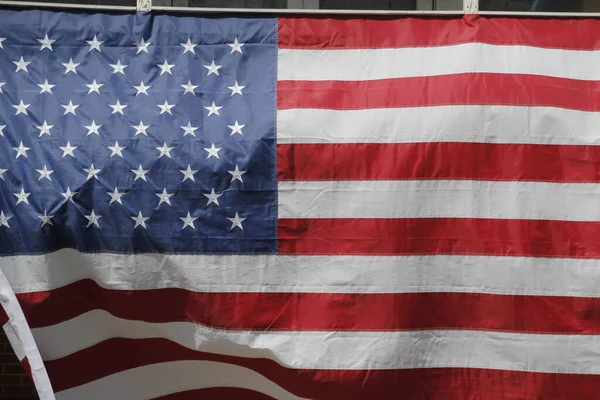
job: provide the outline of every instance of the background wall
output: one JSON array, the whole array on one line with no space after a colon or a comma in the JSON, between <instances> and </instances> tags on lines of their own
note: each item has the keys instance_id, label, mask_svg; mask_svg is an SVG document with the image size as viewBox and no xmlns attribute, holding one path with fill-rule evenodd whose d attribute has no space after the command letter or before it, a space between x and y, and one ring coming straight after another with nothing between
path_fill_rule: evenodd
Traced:
<instances>
[{"instance_id":1,"label":"background wall","mask_svg":"<svg viewBox=\"0 0 600 400\"><path fill-rule=\"evenodd\" d=\"M25 372L17 358L14 354L6 336L1 328L0 330L0 400L38 400L35 389L30 378Z\"/></svg>"}]
</instances>

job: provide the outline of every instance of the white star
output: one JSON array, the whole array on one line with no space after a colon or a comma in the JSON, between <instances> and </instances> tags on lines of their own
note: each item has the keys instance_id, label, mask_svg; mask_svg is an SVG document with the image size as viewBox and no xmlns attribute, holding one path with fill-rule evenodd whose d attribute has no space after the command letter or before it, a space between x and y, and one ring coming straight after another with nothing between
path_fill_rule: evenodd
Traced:
<instances>
[{"instance_id":1,"label":"white star","mask_svg":"<svg viewBox=\"0 0 600 400\"><path fill-rule=\"evenodd\" d=\"M172 76L171 67L172 69L175 65L174 64L172 65L168 64L167 60L165 58L164 64L157 64L157 65L161 70L160 76L161 75L163 75L165 73L171 74Z\"/></svg>"},{"instance_id":2,"label":"white star","mask_svg":"<svg viewBox=\"0 0 600 400\"><path fill-rule=\"evenodd\" d=\"M94 210L92 208L91 214L89 215L85 215L85 218L89 220L88 221L87 227L94 225L98 227L99 229L99 219L102 218L102 215L96 215Z\"/></svg>"},{"instance_id":3,"label":"white star","mask_svg":"<svg viewBox=\"0 0 600 400\"><path fill-rule=\"evenodd\" d=\"M98 180L98 176L96 175L102 170L100 169L95 169L93 162L90 167L91 168L85 169L83 169L84 171L88 173L88 175L86 179L86 181L93 177L94 178L97 180Z\"/></svg>"},{"instance_id":4,"label":"white star","mask_svg":"<svg viewBox=\"0 0 600 400\"><path fill-rule=\"evenodd\" d=\"M211 106L205 107L203 107L209 111L209 112L207 116L209 116L213 114L220 115L219 110L224 107L220 106L216 106L214 102L212 102Z\"/></svg>"},{"instance_id":5,"label":"white star","mask_svg":"<svg viewBox=\"0 0 600 400\"><path fill-rule=\"evenodd\" d=\"M8 221L14 217L5 215L3 211L0 211L0 227L3 226L7 226L5 227L10 228ZM1 41L0 43L1 45Z\"/></svg>"},{"instance_id":6,"label":"white star","mask_svg":"<svg viewBox=\"0 0 600 400\"><path fill-rule=\"evenodd\" d=\"M233 43L228 43L228 44L231 48L231 50L230 54L233 54L234 52L238 52L243 55L241 47L244 46L244 43L240 43L238 42L238 38L236 37Z\"/></svg>"},{"instance_id":7,"label":"white star","mask_svg":"<svg viewBox=\"0 0 600 400\"><path fill-rule=\"evenodd\" d=\"M138 214L136 217L129 217L135 221L135 224L134 229L135 229L139 226L141 226L146 229L147 229L147 227L145 221L146 221L151 217L143 217L142 213L140 210Z\"/></svg>"},{"instance_id":8,"label":"white star","mask_svg":"<svg viewBox=\"0 0 600 400\"><path fill-rule=\"evenodd\" d=\"M70 187L67 187L67 189L65 193L61 193L62 196L65 197L65 202L66 202L70 201L74 203L73 198L78 192L71 192Z\"/></svg>"},{"instance_id":9,"label":"white star","mask_svg":"<svg viewBox=\"0 0 600 400\"><path fill-rule=\"evenodd\" d=\"M4 172L5 173L9 170L0 168L0 180L5 180L4 176Z\"/></svg>"},{"instance_id":10,"label":"white star","mask_svg":"<svg viewBox=\"0 0 600 400\"><path fill-rule=\"evenodd\" d=\"M13 61L13 62L17 67L15 71L15 73L21 70L22 70L28 73L27 67L31 62L25 62L23 56L21 56L19 61Z\"/></svg>"},{"instance_id":11,"label":"white star","mask_svg":"<svg viewBox=\"0 0 600 400\"><path fill-rule=\"evenodd\" d=\"M217 71L223 66L219 65L216 65L213 59L210 65L206 65L203 67L207 68L208 71L207 76L209 76L214 73L215 74L218 76L219 76L219 72Z\"/></svg>"},{"instance_id":12,"label":"white star","mask_svg":"<svg viewBox=\"0 0 600 400\"><path fill-rule=\"evenodd\" d=\"M3 93L2 87L7 83L5 82L0 82L0 94L4 94Z\"/></svg>"},{"instance_id":13,"label":"white star","mask_svg":"<svg viewBox=\"0 0 600 400\"><path fill-rule=\"evenodd\" d=\"M184 134L183 136L189 135L196 136L195 134L195 130L199 129L198 128L191 125L191 122L188 122L187 126L179 126L184 130Z\"/></svg>"},{"instance_id":14,"label":"white star","mask_svg":"<svg viewBox=\"0 0 600 400\"><path fill-rule=\"evenodd\" d=\"M120 59L119 61L118 59L117 64L110 64L110 65L113 69L113 70L112 74L119 73L123 74L124 76L124 69L129 65L125 65L121 64Z\"/></svg>"},{"instance_id":15,"label":"white star","mask_svg":"<svg viewBox=\"0 0 600 400\"><path fill-rule=\"evenodd\" d=\"M36 169L36 170L40 176L37 181L41 181L43 179L47 179L50 181L53 179L49 176L55 171L51 169L49 170L44 164L44 169Z\"/></svg>"},{"instance_id":16,"label":"white star","mask_svg":"<svg viewBox=\"0 0 600 400\"><path fill-rule=\"evenodd\" d=\"M4 137L3 129L7 126L5 125L0 125L0 137Z\"/></svg>"},{"instance_id":17,"label":"white star","mask_svg":"<svg viewBox=\"0 0 600 400\"><path fill-rule=\"evenodd\" d=\"M40 218L42 222L42 225L40 226L44 227L46 225L51 225L53 226L51 219L55 217L52 215L47 215L47 211L45 209L44 215L39 215L38 218Z\"/></svg>"},{"instance_id":18,"label":"white star","mask_svg":"<svg viewBox=\"0 0 600 400\"><path fill-rule=\"evenodd\" d=\"M194 222L199 218L197 217L193 218L193 216L192 218L189 212L188 212L186 217L179 217L184 223L182 230L186 228L188 226L195 230Z\"/></svg>"},{"instance_id":19,"label":"white star","mask_svg":"<svg viewBox=\"0 0 600 400\"><path fill-rule=\"evenodd\" d=\"M166 112L172 115L171 110L175 105L169 105L166 99L163 105L159 104L157 105L161 110L160 114L162 114Z\"/></svg>"},{"instance_id":20,"label":"white star","mask_svg":"<svg viewBox=\"0 0 600 400\"><path fill-rule=\"evenodd\" d=\"M92 134L95 134L99 136L99 129L104 125L96 125L95 121L93 120L91 124L92 125L84 126L84 127L88 129L87 137L88 136Z\"/></svg>"},{"instance_id":21,"label":"white star","mask_svg":"<svg viewBox=\"0 0 600 400\"><path fill-rule=\"evenodd\" d=\"M232 91L231 96L232 96L236 94L239 94L243 96L242 89L243 89L247 86L240 86L236 80L235 83L233 86L227 87Z\"/></svg>"},{"instance_id":22,"label":"white star","mask_svg":"<svg viewBox=\"0 0 600 400\"><path fill-rule=\"evenodd\" d=\"M129 106L125 105L121 105L119 100L117 100L116 104L112 105L109 104L110 107L114 109L113 110L111 114L120 113L118 114L124 115L123 110L127 107Z\"/></svg>"},{"instance_id":23,"label":"white star","mask_svg":"<svg viewBox=\"0 0 600 400\"><path fill-rule=\"evenodd\" d=\"M171 205L170 201L170 197L171 197L175 194L171 194L167 193L166 188L165 188L161 194L154 194L159 197L160 200L158 205L159 207L162 203L166 203L170 205Z\"/></svg>"},{"instance_id":24,"label":"white star","mask_svg":"<svg viewBox=\"0 0 600 400\"><path fill-rule=\"evenodd\" d=\"M63 158L68 155L74 157L73 151L79 146L71 146L69 141L68 143L67 141L67 145L63 147L58 147L63 151L63 155L62 158Z\"/></svg>"},{"instance_id":25,"label":"white star","mask_svg":"<svg viewBox=\"0 0 600 400\"><path fill-rule=\"evenodd\" d=\"M27 158L27 156L26 152L31 149L29 148L24 146L22 140L19 145L20 146L12 149L17 152L16 157L17 160L20 156L23 156Z\"/></svg>"},{"instance_id":26,"label":"white star","mask_svg":"<svg viewBox=\"0 0 600 400\"><path fill-rule=\"evenodd\" d=\"M241 135L243 135L242 130L245 126L245 124L240 125L237 120L236 120L234 125L228 125L228 128L232 129L231 136L237 133Z\"/></svg>"},{"instance_id":27,"label":"white star","mask_svg":"<svg viewBox=\"0 0 600 400\"><path fill-rule=\"evenodd\" d=\"M51 84L50 85L47 79L46 79L44 83L40 84L37 84L41 89L39 93L40 94L47 92L46 93L52 94L52 93L51 89L57 85Z\"/></svg>"},{"instance_id":28,"label":"white star","mask_svg":"<svg viewBox=\"0 0 600 400\"><path fill-rule=\"evenodd\" d=\"M66 111L62 114L65 115L71 113L71 114L76 115L76 111L75 111L79 106L80 105L75 105L71 102L73 101L69 101L69 104L65 105L61 105L65 110Z\"/></svg>"},{"instance_id":29,"label":"white star","mask_svg":"<svg viewBox=\"0 0 600 400\"><path fill-rule=\"evenodd\" d=\"M243 231L242 222L246 220L246 218L240 218L237 212L233 218L227 218L231 223L232 221L232 225L230 229L231 230L232 230L236 227L239 227Z\"/></svg>"},{"instance_id":30,"label":"white star","mask_svg":"<svg viewBox=\"0 0 600 400\"><path fill-rule=\"evenodd\" d=\"M235 170L231 171L226 171L232 175L231 182L233 182L236 180L238 180L243 183L242 175L246 173L248 171L243 171L238 169L240 168L236 165Z\"/></svg>"},{"instance_id":31,"label":"white star","mask_svg":"<svg viewBox=\"0 0 600 400\"><path fill-rule=\"evenodd\" d=\"M183 89L184 87L184 95L188 93L190 93L195 96L195 92L194 90L199 86L197 85L192 85L191 80L188 80L188 81L187 85L180 85Z\"/></svg>"},{"instance_id":32,"label":"white star","mask_svg":"<svg viewBox=\"0 0 600 400\"><path fill-rule=\"evenodd\" d=\"M110 205L115 202L117 202L122 205L123 205L121 198L121 197L125 195L125 193L119 192L117 187L115 187L114 192L106 192L111 198L109 205Z\"/></svg>"},{"instance_id":33,"label":"white star","mask_svg":"<svg viewBox=\"0 0 600 400\"><path fill-rule=\"evenodd\" d=\"M47 120L44 120L43 125L37 127L40 131L39 137L43 136L45 134L51 136L50 129L54 127L54 125L48 125L46 121Z\"/></svg>"},{"instance_id":34,"label":"white star","mask_svg":"<svg viewBox=\"0 0 600 400\"><path fill-rule=\"evenodd\" d=\"M45 48L50 49L48 50L53 51L52 47L52 43L56 41L54 40L49 39L47 33L43 39L37 39L41 44L40 51L41 51Z\"/></svg>"},{"instance_id":35,"label":"white star","mask_svg":"<svg viewBox=\"0 0 600 400\"><path fill-rule=\"evenodd\" d=\"M134 181L134 182L139 179L141 179L145 181L147 181L145 174L146 174L150 171L148 170L143 170L141 163L136 171L136 169L132 169L131 171L136 175Z\"/></svg>"},{"instance_id":36,"label":"white star","mask_svg":"<svg viewBox=\"0 0 600 400\"><path fill-rule=\"evenodd\" d=\"M18 105L12 105L16 110L16 111L15 115L24 114L24 115L28 115L27 110L28 107L30 107L30 104L24 104L23 100L22 99Z\"/></svg>"},{"instance_id":37,"label":"white star","mask_svg":"<svg viewBox=\"0 0 600 400\"><path fill-rule=\"evenodd\" d=\"M0 37L0 49L3 49L3 45L2 42L3 42L7 39L3 37Z\"/></svg>"},{"instance_id":38,"label":"white star","mask_svg":"<svg viewBox=\"0 0 600 400\"><path fill-rule=\"evenodd\" d=\"M152 86L151 85L145 86L144 82L142 80L140 84L141 85L135 86L135 85L133 86L136 90L137 91L136 96L140 94L143 94L148 95L147 90L148 89Z\"/></svg>"},{"instance_id":39,"label":"white star","mask_svg":"<svg viewBox=\"0 0 600 400\"><path fill-rule=\"evenodd\" d=\"M137 45L137 50L136 55L140 53L140 52L144 52L148 53L148 46L152 43L150 42L145 42L143 38L142 38L140 42L141 43L135 43L136 47Z\"/></svg>"},{"instance_id":40,"label":"white star","mask_svg":"<svg viewBox=\"0 0 600 400\"><path fill-rule=\"evenodd\" d=\"M99 41L97 40L97 36L95 35L92 41L85 41L90 45L90 49L87 51L89 52L93 50L97 50L97 51L101 52L100 45L104 43L103 41Z\"/></svg>"},{"instance_id":41,"label":"white star","mask_svg":"<svg viewBox=\"0 0 600 400\"><path fill-rule=\"evenodd\" d=\"M77 74L76 68L81 64L79 63L74 63L72 59L71 57L68 63L60 63L66 68L65 73L66 75L68 72L72 72L76 74Z\"/></svg>"},{"instance_id":42,"label":"white star","mask_svg":"<svg viewBox=\"0 0 600 400\"><path fill-rule=\"evenodd\" d=\"M184 174L184 177L182 181L183 182L189 179L195 182L194 174L198 172L198 170L192 170L190 165L188 163L187 169L185 170L180 170L181 173Z\"/></svg>"},{"instance_id":43,"label":"white star","mask_svg":"<svg viewBox=\"0 0 600 400\"><path fill-rule=\"evenodd\" d=\"M197 43L192 43L190 38L188 38L187 43L180 43L180 45L184 47L184 51L183 54L186 54L187 52L191 52L194 54L195 54L195 50L194 48L199 44Z\"/></svg>"},{"instance_id":44,"label":"white star","mask_svg":"<svg viewBox=\"0 0 600 400\"><path fill-rule=\"evenodd\" d=\"M147 125L147 126L143 124L143 121L140 121L140 124L136 126L135 125L133 126L136 130L135 136L139 135L137 134L142 134L147 136L147 132L145 131L152 125Z\"/></svg>"},{"instance_id":45,"label":"white star","mask_svg":"<svg viewBox=\"0 0 600 400\"><path fill-rule=\"evenodd\" d=\"M204 150L208 152L207 159L208 159L212 157L217 157L215 158L219 159L218 151L219 151L223 148L216 148L213 142L210 148L204 148Z\"/></svg>"},{"instance_id":46,"label":"white star","mask_svg":"<svg viewBox=\"0 0 600 400\"><path fill-rule=\"evenodd\" d=\"M110 157L117 155L121 157L123 157L122 152L122 150L126 148L126 146L119 146L118 141L116 141L114 145L115 146L107 146L107 148L111 150L111 154Z\"/></svg>"},{"instance_id":47,"label":"white star","mask_svg":"<svg viewBox=\"0 0 600 400\"><path fill-rule=\"evenodd\" d=\"M90 94L93 92L100 94L99 88L100 89L105 84L101 84L97 83L95 78L91 84L86 84L85 87L86 85L89 89L88 93L86 94Z\"/></svg>"},{"instance_id":48,"label":"white star","mask_svg":"<svg viewBox=\"0 0 600 400\"><path fill-rule=\"evenodd\" d=\"M23 188L22 188L20 192L18 193L13 193L13 194L17 199L16 205L20 204L21 203L25 203L29 205L28 198L30 195L30 193L26 193Z\"/></svg>"},{"instance_id":49,"label":"white star","mask_svg":"<svg viewBox=\"0 0 600 400\"><path fill-rule=\"evenodd\" d=\"M36 170L40 175L38 179L38 181L43 180L41 179L46 179L50 181L52 180L50 175L55 171L53 170L48 170L46 165L44 165L43 169L39 170L40 169L36 169Z\"/></svg>"},{"instance_id":50,"label":"white star","mask_svg":"<svg viewBox=\"0 0 600 400\"><path fill-rule=\"evenodd\" d=\"M207 204L206 205L213 203L217 205L219 205L218 198L222 196L222 194L216 194L214 188L213 188L209 194L203 194L204 196L208 198Z\"/></svg>"},{"instance_id":51,"label":"white star","mask_svg":"<svg viewBox=\"0 0 600 400\"><path fill-rule=\"evenodd\" d=\"M165 141L162 147L156 147L157 151L158 149L160 153L159 158L160 158L163 156L167 156L168 158L172 158L170 153L171 151L174 147L168 147L166 143Z\"/></svg>"}]
</instances>

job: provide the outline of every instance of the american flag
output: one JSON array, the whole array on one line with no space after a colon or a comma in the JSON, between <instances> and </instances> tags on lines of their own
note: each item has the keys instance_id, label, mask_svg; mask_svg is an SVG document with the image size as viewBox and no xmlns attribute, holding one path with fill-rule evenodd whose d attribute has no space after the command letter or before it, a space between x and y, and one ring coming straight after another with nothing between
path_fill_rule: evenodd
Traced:
<instances>
[{"instance_id":1,"label":"american flag","mask_svg":"<svg viewBox=\"0 0 600 400\"><path fill-rule=\"evenodd\" d=\"M33 377L41 400L220 399L600 399L600 146L600 21L591 19L439 18L320 18L237 15L128 14L5 9L0 12L0 280L1 322L17 355Z\"/></svg>"}]
</instances>

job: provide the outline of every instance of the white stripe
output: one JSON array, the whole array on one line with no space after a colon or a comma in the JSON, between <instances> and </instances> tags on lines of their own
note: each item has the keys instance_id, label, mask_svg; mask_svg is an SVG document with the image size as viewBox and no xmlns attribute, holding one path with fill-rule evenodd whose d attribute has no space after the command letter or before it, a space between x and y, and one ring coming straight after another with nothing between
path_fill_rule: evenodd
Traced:
<instances>
[{"instance_id":1,"label":"white stripe","mask_svg":"<svg viewBox=\"0 0 600 400\"><path fill-rule=\"evenodd\" d=\"M58 392L56 396L57 400L142 400L160 397L170 394L198 389L223 387L232 388L242 388L265 394L275 399L287 400L300 399L258 373L247 368L225 363L206 361L185 360L148 365L123 371L88 383L83 385Z\"/></svg>"},{"instance_id":2,"label":"white stripe","mask_svg":"<svg viewBox=\"0 0 600 400\"><path fill-rule=\"evenodd\" d=\"M494 45L478 43L468 43L449 46L367 49L278 49L278 80L325 80L352 81L407 77L428 76L463 73L482 73L529 74L587 80L600 80L600 72L595 66L600 65L600 51L587 51L556 49L511 45Z\"/></svg>"},{"instance_id":3,"label":"white stripe","mask_svg":"<svg viewBox=\"0 0 600 400\"><path fill-rule=\"evenodd\" d=\"M498 106L457 106L386 108L355 110L299 109L277 110L277 139L279 144L300 143L366 143L463 142L545 144L600 144L600 134L597 127L600 126L600 113L544 107Z\"/></svg>"},{"instance_id":4,"label":"white stripe","mask_svg":"<svg viewBox=\"0 0 600 400\"><path fill-rule=\"evenodd\" d=\"M19 360L27 357L35 387L40 400L55 400L54 392L37 345L15 294L7 278L0 269L0 305L9 317L8 321L3 327L12 346ZM0 261L4 260L0 257Z\"/></svg>"},{"instance_id":5,"label":"white stripe","mask_svg":"<svg viewBox=\"0 0 600 400\"><path fill-rule=\"evenodd\" d=\"M120 290L148 290L166 288L178 288L203 292L299 292L322 293L385 293L454 292L591 297L600 297L598 278L600 271L600 261L589 259L574 259L451 255L417 256L231 256L140 254L132 255L106 254L81 254L69 248L46 255L9 257L0 258L2 269L16 292L21 293L52 290L83 279L93 279L105 288Z\"/></svg>"},{"instance_id":6,"label":"white stripe","mask_svg":"<svg viewBox=\"0 0 600 400\"><path fill-rule=\"evenodd\" d=\"M23 344L20 339L13 325L9 322L4 325L3 329L10 345L18 360L19 360L21 363L26 356L25 351L23 347Z\"/></svg>"},{"instance_id":7,"label":"white stripe","mask_svg":"<svg viewBox=\"0 0 600 400\"><path fill-rule=\"evenodd\" d=\"M600 184L592 184L498 181L440 180L408 180L404 181L297 181L279 182L279 218L474 218L588 221L600 221Z\"/></svg>"},{"instance_id":8,"label":"white stripe","mask_svg":"<svg viewBox=\"0 0 600 400\"><path fill-rule=\"evenodd\" d=\"M149 323L116 318L103 310L89 312L68 321L52 326L34 329L34 334L45 360L61 358L105 340L116 337L129 338L166 338L187 348L218 354L242 357L271 359L287 367L303 369L397 369L447 367L488 368L523 371L594 374L600 374L600 342L597 335L524 334L460 330L456 331L436 330L389 332L294 332L226 331L189 323Z\"/></svg>"}]
</instances>

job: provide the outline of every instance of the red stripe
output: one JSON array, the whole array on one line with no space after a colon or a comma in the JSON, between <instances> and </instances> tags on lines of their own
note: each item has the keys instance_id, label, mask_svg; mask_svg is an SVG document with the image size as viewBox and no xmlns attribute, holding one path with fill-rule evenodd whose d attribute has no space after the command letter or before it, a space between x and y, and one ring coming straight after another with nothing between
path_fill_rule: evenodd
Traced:
<instances>
[{"instance_id":1,"label":"red stripe","mask_svg":"<svg viewBox=\"0 0 600 400\"><path fill-rule=\"evenodd\" d=\"M415 47L451 45L473 42L478 42L499 45L523 45L549 48L578 49L585 50L600 49L600 39L597 34L600 29L600 21L596 19L537 19L466 16L453 18L409 18L405 17L353 18L279 18L278 40L280 48L311 48L315 49L360 48Z\"/></svg>"},{"instance_id":2,"label":"red stripe","mask_svg":"<svg viewBox=\"0 0 600 400\"><path fill-rule=\"evenodd\" d=\"M498 105L545 106L588 111L600 111L600 81L590 81L534 75L483 73L467 73L460 74L357 81L278 81L278 109L307 108L330 109L342 110L457 105Z\"/></svg>"},{"instance_id":3,"label":"red stripe","mask_svg":"<svg viewBox=\"0 0 600 400\"><path fill-rule=\"evenodd\" d=\"M259 358L247 358L204 353L185 348L165 339L118 339L106 341L63 358L44 362L55 391L68 389L124 370L150 364L182 360L206 360L233 364L253 370L295 395L312 399L383 399L400 398L404 399L453 400L477 399L484 400L516 399L525 400L575 400L596 398L600 390L600 375L558 374L458 368L445 368L390 370L302 370L285 368L273 361Z\"/></svg>"},{"instance_id":4,"label":"red stripe","mask_svg":"<svg viewBox=\"0 0 600 400\"><path fill-rule=\"evenodd\" d=\"M264 394L250 390L239 388L233 388L229 387L227 388L220 387L216 388L207 388L175 393L168 395L155 398L155 400L199 400L203 399L216 400L231 400L235 399L252 400L274 400L273 398Z\"/></svg>"},{"instance_id":5,"label":"red stripe","mask_svg":"<svg viewBox=\"0 0 600 400\"><path fill-rule=\"evenodd\" d=\"M600 258L600 222L573 221L452 218L377 219L279 219L279 254L294 255L298 254L317 255L395 255L452 254L477 255L556 257Z\"/></svg>"},{"instance_id":6,"label":"red stripe","mask_svg":"<svg viewBox=\"0 0 600 400\"><path fill-rule=\"evenodd\" d=\"M401 180L424 179L455 179L503 181L592 182L600 182L600 171L597 167L600 163L600 146L509 144L440 142L428 143L382 143L312 144L281 144L277 146L278 158L278 174L280 180Z\"/></svg>"},{"instance_id":7,"label":"red stripe","mask_svg":"<svg viewBox=\"0 0 600 400\"><path fill-rule=\"evenodd\" d=\"M25 357L20 361L24 370L31 380L32 378L33 380L31 368L29 361L27 357Z\"/></svg>"},{"instance_id":8,"label":"red stripe","mask_svg":"<svg viewBox=\"0 0 600 400\"><path fill-rule=\"evenodd\" d=\"M28 322L33 327L48 326L68 320L91 310L102 309L120 318L153 322L170 322L187 321L218 328L231 329L271 331L284 330L333 331L389 331L431 329L469 329L520 332L585 334L600 333L600 299L563 297L464 293L265 293L198 293L180 289L165 289L132 291L103 289L91 280L83 280L52 291L18 295Z\"/></svg>"},{"instance_id":9,"label":"red stripe","mask_svg":"<svg viewBox=\"0 0 600 400\"><path fill-rule=\"evenodd\" d=\"M5 310L4 306L0 305L0 325L4 325L9 321L9 317Z\"/></svg>"}]
</instances>

